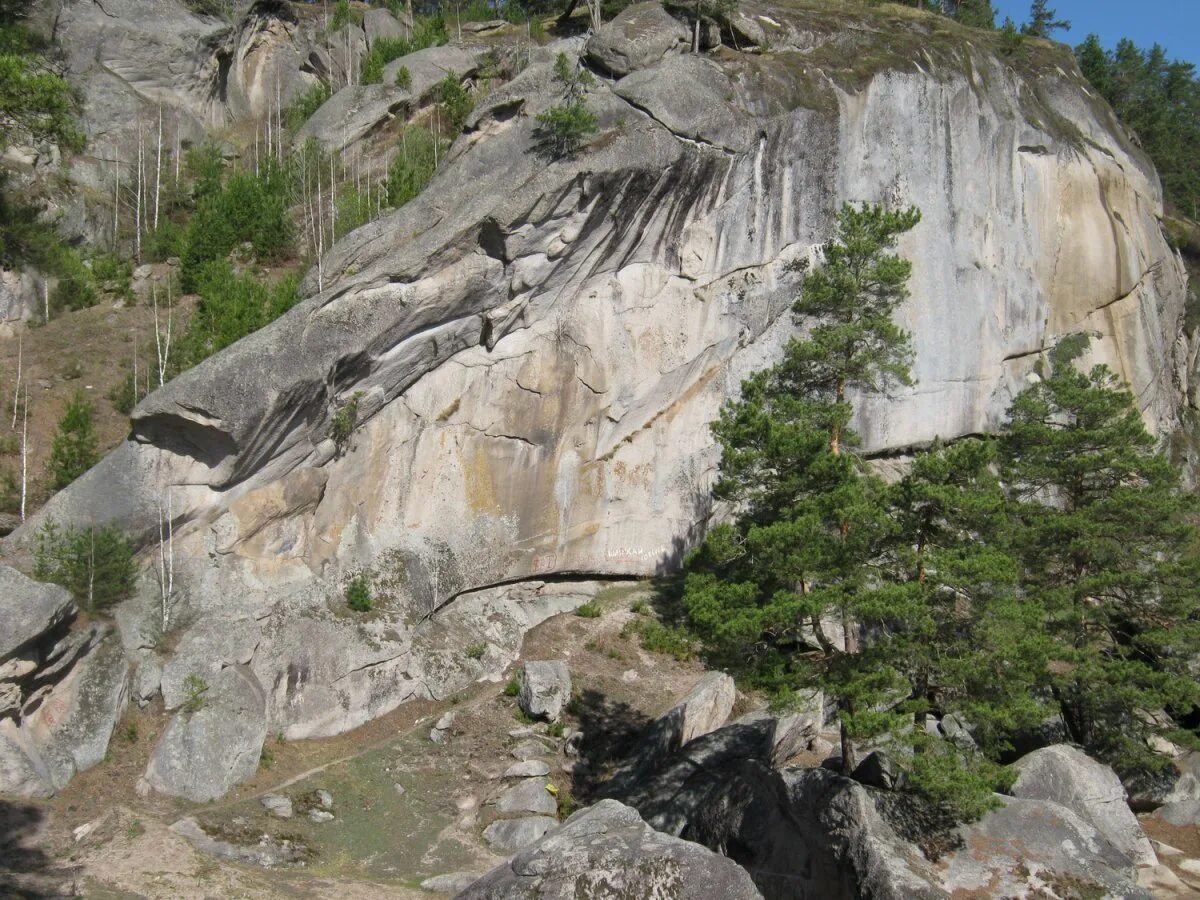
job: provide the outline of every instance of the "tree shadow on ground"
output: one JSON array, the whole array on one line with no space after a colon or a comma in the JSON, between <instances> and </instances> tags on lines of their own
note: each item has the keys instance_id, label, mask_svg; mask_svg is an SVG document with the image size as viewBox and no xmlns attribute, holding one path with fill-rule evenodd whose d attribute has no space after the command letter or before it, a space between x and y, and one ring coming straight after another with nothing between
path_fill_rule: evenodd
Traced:
<instances>
[{"instance_id":1,"label":"tree shadow on ground","mask_svg":"<svg viewBox=\"0 0 1200 900\"><path fill-rule=\"evenodd\" d=\"M56 884L58 880L50 858L33 844L45 818L45 811L34 805L0 799L0 897L44 898L65 896Z\"/></svg>"},{"instance_id":2,"label":"tree shadow on ground","mask_svg":"<svg viewBox=\"0 0 1200 900\"><path fill-rule=\"evenodd\" d=\"M626 703L612 700L600 691L588 689L578 696L574 702L580 730L584 735L579 752L579 764L573 773L574 791L582 801L590 802L601 785L606 782L616 768L627 759L642 737L651 721L647 716Z\"/></svg>"}]
</instances>

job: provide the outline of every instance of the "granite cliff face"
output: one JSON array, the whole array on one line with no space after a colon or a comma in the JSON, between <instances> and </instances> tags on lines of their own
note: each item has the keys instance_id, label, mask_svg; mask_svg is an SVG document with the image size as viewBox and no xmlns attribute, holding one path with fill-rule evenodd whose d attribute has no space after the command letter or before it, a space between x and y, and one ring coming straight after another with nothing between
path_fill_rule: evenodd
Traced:
<instances>
[{"instance_id":1,"label":"granite cliff face","mask_svg":"<svg viewBox=\"0 0 1200 900\"><path fill-rule=\"evenodd\" d=\"M914 388L862 401L858 426L869 452L882 454L995 428L1011 398L1058 335L1094 331L1091 353L1131 383L1148 423L1162 435L1174 430L1188 391L1190 346L1182 331L1185 273L1161 234L1158 178L1100 100L1092 97L1067 52L1041 47L1019 61L999 56L980 34L927 19L862 12L834 24L803 8L745 4L728 42L750 48L684 56L677 23L634 6L585 47L576 41L535 51L523 73L485 98L424 195L339 242L293 312L166 385L135 409L130 440L49 504L36 521L113 521L148 539L165 509L175 521L179 621L189 624L181 648L207 634L201 658L261 687L263 702L235 705L251 744L264 733L303 737L344 731L415 696L442 696L478 677L496 677L531 623L583 601L592 588L578 578L651 575L671 568L706 525L717 455L707 424L748 373L771 362L794 327L788 310L804 263L816 264L836 207L847 200L919 205L924 218L900 248L915 264L905 318L916 348ZM587 96L602 131L575 160L551 163L533 152L535 115L559 99L550 71L558 49L582 55L603 76ZM147 673L164 664L149 649L156 601L147 596L120 615L126 647ZM347 577L369 570L386 602L366 623L336 613ZM187 795L187 787L159 763L154 787ZM340 447L331 426L336 416L357 426ZM489 645L482 660L465 659L460 648L476 640ZM146 697L160 687L150 676L138 680Z\"/></svg>"}]
</instances>

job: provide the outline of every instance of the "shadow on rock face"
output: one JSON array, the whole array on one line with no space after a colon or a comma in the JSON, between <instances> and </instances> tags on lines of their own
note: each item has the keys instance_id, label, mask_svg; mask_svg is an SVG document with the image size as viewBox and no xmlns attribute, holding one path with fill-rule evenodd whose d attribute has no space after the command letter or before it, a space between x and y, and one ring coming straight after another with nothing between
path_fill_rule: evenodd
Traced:
<instances>
[{"instance_id":1,"label":"shadow on rock face","mask_svg":"<svg viewBox=\"0 0 1200 900\"><path fill-rule=\"evenodd\" d=\"M575 772L575 788L578 795L590 801L613 767L625 759L635 748L652 720L626 703L613 701L599 691L590 689L583 692L574 702L578 707L579 728L585 734L580 750L580 765Z\"/></svg>"}]
</instances>

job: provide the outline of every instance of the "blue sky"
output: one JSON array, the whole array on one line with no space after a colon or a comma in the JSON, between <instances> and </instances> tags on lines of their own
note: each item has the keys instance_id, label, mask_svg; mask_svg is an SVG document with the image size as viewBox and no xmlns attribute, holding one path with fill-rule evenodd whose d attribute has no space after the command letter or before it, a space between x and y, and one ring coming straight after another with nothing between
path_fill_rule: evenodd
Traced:
<instances>
[{"instance_id":1,"label":"blue sky","mask_svg":"<svg viewBox=\"0 0 1200 900\"><path fill-rule=\"evenodd\" d=\"M1121 37L1130 37L1140 46L1147 47L1157 42L1167 49L1169 57L1181 59L1200 65L1200 0L1050 0L1050 6L1058 11L1059 17L1073 22L1070 32L1056 32L1056 38L1075 46L1090 33L1097 33L1105 46L1111 48ZM1007 15L1020 24L1027 19L1031 0L993 0L993 6L999 10L998 23Z\"/></svg>"}]
</instances>

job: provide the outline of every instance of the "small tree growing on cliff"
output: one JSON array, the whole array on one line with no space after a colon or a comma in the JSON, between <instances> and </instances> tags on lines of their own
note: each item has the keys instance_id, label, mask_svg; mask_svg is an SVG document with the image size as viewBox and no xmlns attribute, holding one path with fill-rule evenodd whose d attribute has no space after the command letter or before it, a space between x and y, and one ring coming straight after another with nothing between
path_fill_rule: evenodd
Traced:
<instances>
[{"instance_id":1,"label":"small tree growing on cliff","mask_svg":"<svg viewBox=\"0 0 1200 900\"><path fill-rule=\"evenodd\" d=\"M95 464L98 458L96 438L92 421L93 408L81 392L77 392L69 402L53 441L49 463L53 485L57 489L64 488Z\"/></svg>"},{"instance_id":2,"label":"small tree growing on cliff","mask_svg":"<svg viewBox=\"0 0 1200 900\"><path fill-rule=\"evenodd\" d=\"M563 88L564 102L547 109L537 116L538 125L535 132L538 150L552 159L568 158L578 152L586 138L597 131L598 125L596 117L588 110L584 99L588 88L594 83L593 76L560 51L556 59L553 78Z\"/></svg>"},{"instance_id":3,"label":"small tree growing on cliff","mask_svg":"<svg viewBox=\"0 0 1200 900\"><path fill-rule=\"evenodd\" d=\"M1057 11L1048 6L1048 0L1033 0L1030 11L1030 20L1022 28L1023 33L1033 37L1048 39L1057 30L1069 31L1071 27L1070 21L1057 19Z\"/></svg>"},{"instance_id":4,"label":"small tree growing on cliff","mask_svg":"<svg viewBox=\"0 0 1200 900\"><path fill-rule=\"evenodd\" d=\"M62 585L90 612L101 611L130 596L134 589L138 569L133 557L132 545L123 533L111 526L60 529L53 521L48 521L38 533L34 556L34 577Z\"/></svg>"}]
</instances>

